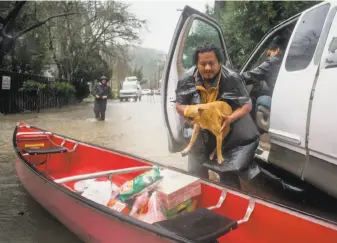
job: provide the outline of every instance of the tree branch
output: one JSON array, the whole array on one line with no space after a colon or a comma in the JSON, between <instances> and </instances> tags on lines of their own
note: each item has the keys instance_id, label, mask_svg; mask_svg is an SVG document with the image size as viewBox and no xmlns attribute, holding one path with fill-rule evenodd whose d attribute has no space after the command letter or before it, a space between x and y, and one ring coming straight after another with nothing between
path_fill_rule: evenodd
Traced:
<instances>
[{"instance_id":1,"label":"tree branch","mask_svg":"<svg viewBox=\"0 0 337 243\"><path fill-rule=\"evenodd\" d=\"M66 16L76 14L78 13L64 13L66 14L61 14L49 17L42 21L40 21L34 24L26 29L19 32L15 34L14 39L16 39L23 35L24 34L44 24L48 21L54 18Z\"/></svg>"},{"instance_id":2,"label":"tree branch","mask_svg":"<svg viewBox=\"0 0 337 243\"><path fill-rule=\"evenodd\" d=\"M17 1L15 6L8 14L4 19L4 23L6 24L17 17L18 14L21 9L26 2L27 1Z\"/></svg>"}]
</instances>

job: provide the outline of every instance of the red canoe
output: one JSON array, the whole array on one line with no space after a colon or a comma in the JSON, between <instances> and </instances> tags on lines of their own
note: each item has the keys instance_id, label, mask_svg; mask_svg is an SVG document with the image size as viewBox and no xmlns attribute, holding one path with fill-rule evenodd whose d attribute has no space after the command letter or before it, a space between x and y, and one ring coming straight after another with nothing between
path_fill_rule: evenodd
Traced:
<instances>
[{"instance_id":1,"label":"red canoe","mask_svg":"<svg viewBox=\"0 0 337 243\"><path fill-rule=\"evenodd\" d=\"M131 180L145 171L152 169L154 165L186 175L184 171L169 167L165 167L124 153L81 142L18 122L13 135L13 144L16 156L16 171L25 188L40 204L75 234L85 242L100 242L104 243L117 242L129 243L134 242L192 242L261 243L314 243L318 242L331 243L337 243L337 226L312 216L277 205L231 190L207 180L201 180L201 193L198 197L198 207L193 211L181 214L176 217L155 222L151 224L130 216L124 212L119 212L85 197L74 189L74 183L79 180L91 178L106 177L120 186L126 181Z\"/></svg>"}]
</instances>

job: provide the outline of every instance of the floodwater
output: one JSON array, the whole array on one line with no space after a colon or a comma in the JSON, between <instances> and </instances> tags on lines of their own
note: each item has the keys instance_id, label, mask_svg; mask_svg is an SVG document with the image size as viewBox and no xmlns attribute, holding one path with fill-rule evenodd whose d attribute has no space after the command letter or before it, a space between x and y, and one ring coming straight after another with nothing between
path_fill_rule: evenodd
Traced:
<instances>
[{"instance_id":1,"label":"floodwater","mask_svg":"<svg viewBox=\"0 0 337 243\"><path fill-rule=\"evenodd\" d=\"M124 151L164 164L187 170L187 159L181 157L179 153L171 155L168 151L166 133L163 123L161 110L160 97L156 96L156 102L150 102L145 96L141 102L122 102L112 101L108 103L106 118L105 122L98 122L93 119L93 103L85 103L72 107L43 111L39 114L28 113L24 114L0 116L0 243L10 242L17 243L54 243L59 242L76 243L81 241L54 218L27 194L16 175L14 165L14 154L12 148L12 135L15 124L20 121L70 137L102 146ZM248 187L250 192L266 198L290 205L299 209L333 220L337 221L337 213L333 207L337 201L319 193L313 193L302 196L294 195L274 186L272 182L260 178Z\"/></svg>"}]
</instances>

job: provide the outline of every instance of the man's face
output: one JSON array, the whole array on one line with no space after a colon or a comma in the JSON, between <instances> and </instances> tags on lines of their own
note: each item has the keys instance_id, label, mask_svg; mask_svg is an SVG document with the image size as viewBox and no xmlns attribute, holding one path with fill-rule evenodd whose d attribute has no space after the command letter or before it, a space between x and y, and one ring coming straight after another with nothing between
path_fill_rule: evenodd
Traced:
<instances>
[{"instance_id":1,"label":"man's face","mask_svg":"<svg viewBox=\"0 0 337 243\"><path fill-rule=\"evenodd\" d=\"M197 67L200 74L205 81L213 79L216 76L220 69L220 64L213 50L209 52L199 53Z\"/></svg>"},{"instance_id":2,"label":"man's face","mask_svg":"<svg viewBox=\"0 0 337 243\"><path fill-rule=\"evenodd\" d=\"M102 78L101 83L105 85L107 81L104 79L103 80Z\"/></svg>"},{"instance_id":3,"label":"man's face","mask_svg":"<svg viewBox=\"0 0 337 243\"><path fill-rule=\"evenodd\" d=\"M270 49L267 50L267 54L269 57L273 57L280 53L280 48L278 48L274 50Z\"/></svg>"}]
</instances>

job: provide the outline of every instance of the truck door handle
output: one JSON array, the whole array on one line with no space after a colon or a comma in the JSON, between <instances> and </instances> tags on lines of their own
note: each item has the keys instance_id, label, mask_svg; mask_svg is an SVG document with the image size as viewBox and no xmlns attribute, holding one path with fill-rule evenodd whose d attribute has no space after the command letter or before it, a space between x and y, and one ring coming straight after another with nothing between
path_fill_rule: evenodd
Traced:
<instances>
[{"instance_id":1,"label":"truck door handle","mask_svg":"<svg viewBox=\"0 0 337 243\"><path fill-rule=\"evenodd\" d=\"M169 101L173 103L176 103L176 101L175 97L169 97Z\"/></svg>"}]
</instances>

